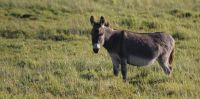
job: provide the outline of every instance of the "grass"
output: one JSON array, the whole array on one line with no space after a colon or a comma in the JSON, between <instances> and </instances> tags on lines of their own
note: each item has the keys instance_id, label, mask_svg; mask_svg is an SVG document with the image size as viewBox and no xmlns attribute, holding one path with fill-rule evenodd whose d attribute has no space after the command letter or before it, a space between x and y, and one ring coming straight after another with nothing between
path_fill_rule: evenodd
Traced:
<instances>
[{"instance_id":1,"label":"grass","mask_svg":"<svg viewBox=\"0 0 200 99\"><path fill-rule=\"evenodd\" d=\"M170 0L166 1L152 0L102 0L78 0L75 2L72 0L33 0L1 0L0 3L0 98L7 99L13 98L16 99L23 99L31 98L35 99L48 98L52 99L59 98L120 98L196 98L200 97L200 92L199 88L200 84L200 52L199 54L200 46L199 42L200 24L200 0ZM171 77L166 76L157 63L147 67L138 68L128 64L128 83L123 83L121 75L114 77L113 73L111 60L105 49L101 49L99 54L95 55L92 51L90 35L91 26L89 20L91 15L96 16L96 19L103 15L113 28L124 29L141 32L147 32L162 31L171 34L176 40L175 58L173 64L174 71Z\"/></svg>"}]
</instances>

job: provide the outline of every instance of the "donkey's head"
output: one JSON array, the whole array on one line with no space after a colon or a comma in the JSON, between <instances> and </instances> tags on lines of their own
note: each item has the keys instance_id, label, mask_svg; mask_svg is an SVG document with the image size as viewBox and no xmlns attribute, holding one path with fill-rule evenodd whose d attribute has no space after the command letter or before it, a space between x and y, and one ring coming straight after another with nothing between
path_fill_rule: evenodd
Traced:
<instances>
[{"instance_id":1,"label":"donkey's head","mask_svg":"<svg viewBox=\"0 0 200 99\"><path fill-rule=\"evenodd\" d=\"M100 21L98 22L97 23L92 15L90 18L91 25L93 26L93 27L91 31L92 42L93 48L94 53L98 53L99 49L100 49L100 45L103 45L104 43L105 29L104 28L105 20L103 16L100 17Z\"/></svg>"}]
</instances>

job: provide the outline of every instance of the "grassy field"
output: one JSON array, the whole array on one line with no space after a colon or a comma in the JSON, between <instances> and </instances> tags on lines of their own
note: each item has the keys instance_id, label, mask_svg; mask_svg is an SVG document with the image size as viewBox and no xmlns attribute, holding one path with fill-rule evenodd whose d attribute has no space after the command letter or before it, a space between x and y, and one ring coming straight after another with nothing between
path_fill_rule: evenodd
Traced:
<instances>
[{"instance_id":1,"label":"grassy field","mask_svg":"<svg viewBox=\"0 0 200 99\"><path fill-rule=\"evenodd\" d=\"M53 99L60 98L67 99L71 98L90 99L113 99L140 98L144 99L149 98L200 98L200 20L200 0L113 0L28 0L0 0L0 99L44 99L42 98ZM101 49L99 54L94 54L92 50L90 34L91 27L89 19L92 14L98 19L102 14L113 28L124 29L141 32L149 32L162 31L171 34L176 40L175 58L173 64L173 74L169 77L164 74L160 66L156 63L150 66L139 68L128 65L128 83L123 83L121 75L118 78L113 75L111 60L105 49Z\"/></svg>"}]
</instances>

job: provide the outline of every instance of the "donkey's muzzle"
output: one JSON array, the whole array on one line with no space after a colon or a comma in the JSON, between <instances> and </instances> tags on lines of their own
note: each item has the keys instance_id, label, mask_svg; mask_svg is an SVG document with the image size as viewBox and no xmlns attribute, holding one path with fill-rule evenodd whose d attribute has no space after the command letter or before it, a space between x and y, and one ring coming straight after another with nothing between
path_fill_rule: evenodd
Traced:
<instances>
[{"instance_id":1,"label":"donkey's muzzle","mask_svg":"<svg viewBox=\"0 0 200 99\"><path fill-rule=\"evenodd\" d=\"M98 53L98 52L100 48L100 44L96 43L97 44L93 44L93 49L94 53Z\"/></svg>"},{"instance_id":2,"label":"donkey's muzzle","mask_svg":"<svg viewBox=\"0 0 200 99\"><path fill-rule=\"evenodd\" d=\"M94 54L95 53L98 53L99 49L93 49Z\"/></svg>"}]
</instances>

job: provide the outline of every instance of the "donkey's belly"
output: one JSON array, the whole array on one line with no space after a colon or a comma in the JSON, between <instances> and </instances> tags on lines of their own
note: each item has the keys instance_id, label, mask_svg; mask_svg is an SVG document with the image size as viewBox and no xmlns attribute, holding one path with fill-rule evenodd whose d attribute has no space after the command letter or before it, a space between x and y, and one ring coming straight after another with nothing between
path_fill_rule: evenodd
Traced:
<instances>
[{"instance_id":1,"label":"donkey's belly","mask_svg":"<svg viewBox=\"0 0 200 99\"><path fill-rule=\"evenodd\" d=\"M155 62L156 58L150 59L143 58L141 57L133 56L129 56L127 60L128 64L134 65L137 66L143 66L153 64Z\"/></svg>"}]
</instances>

